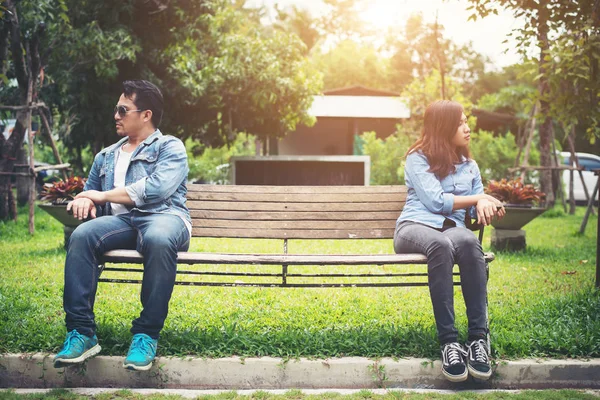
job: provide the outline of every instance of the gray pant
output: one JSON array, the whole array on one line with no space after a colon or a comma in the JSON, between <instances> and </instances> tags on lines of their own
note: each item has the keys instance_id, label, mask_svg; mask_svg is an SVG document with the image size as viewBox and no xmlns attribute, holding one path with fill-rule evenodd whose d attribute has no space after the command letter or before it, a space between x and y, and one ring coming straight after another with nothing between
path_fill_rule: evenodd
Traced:
<instances>
[{"instance_id":1,"label":"gray pant","mask_svg":"<svg viewBox=\"0 0 600 400\"><path fill-rule=\"evenodd\" d=\"M470 336L479 336L487 334L486 311L487 281L486 264L481 245L473 233L466 228L454 227L440 231L436 229L422 224L409 221L403 221L397 226L394 237L394 249L396 253L420 253L426 255L428 259L428 282L439 339L441 343L457 341L458 335L455 323L452 270L455 262L459 267L462 291L466 307L468 322L468 332Z\"/></svg>"}]
</instances>

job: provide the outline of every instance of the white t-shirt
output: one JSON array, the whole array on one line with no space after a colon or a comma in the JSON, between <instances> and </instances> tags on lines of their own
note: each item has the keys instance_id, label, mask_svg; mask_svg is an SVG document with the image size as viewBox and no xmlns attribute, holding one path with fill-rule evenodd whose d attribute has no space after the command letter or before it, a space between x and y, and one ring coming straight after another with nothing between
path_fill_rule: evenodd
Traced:
<instances>
[{"instance_id":1,"label":"white t-shirt","mask_svg":"<svg viewBox=\"0 0 600 400\"><path fill-rule=\"evenodd\" d=\"M125 152L122 147L121 147L117 153L117 162L115 166L114 181L114 188L120 188L125 186L125 180L126 172L130 163L133 152L131 153ZM114 203L110 203L113 215L128 213L129 210L126 205Z\"/></svg>"}]
</instances>

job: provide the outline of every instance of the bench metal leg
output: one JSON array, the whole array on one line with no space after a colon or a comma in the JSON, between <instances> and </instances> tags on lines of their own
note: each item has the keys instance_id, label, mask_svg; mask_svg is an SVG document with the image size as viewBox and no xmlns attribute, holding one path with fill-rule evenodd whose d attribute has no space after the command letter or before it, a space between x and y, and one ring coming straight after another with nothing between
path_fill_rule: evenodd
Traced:
<instances>
[{"instance_id":1,"label":"bench metal leg","mask_svg":"<svg viewBox=\"0 0 600 400\"><path fill-rule=\"evenodd\" d=\"M490 352L490 357L491 355L491 340L490 333L489 312L489 304L488 297L487 284L489 281L489 265L486 261L486 305L485 309L486 319L486 332L487 342L488 348Z\"/></svg>"},{"instance_id":2,"label":"bench metal leg","mask_svg":"<svg viewBox=\"0 0 600 400\"><path fill-rule=\"evenodd\" d=\"M287 285L287 281L288 265L286 264L282 264L282 285ZM288 241L287 237L284 241L283 246L284 254L288 254Z\"/></svg>"}]
</instances>

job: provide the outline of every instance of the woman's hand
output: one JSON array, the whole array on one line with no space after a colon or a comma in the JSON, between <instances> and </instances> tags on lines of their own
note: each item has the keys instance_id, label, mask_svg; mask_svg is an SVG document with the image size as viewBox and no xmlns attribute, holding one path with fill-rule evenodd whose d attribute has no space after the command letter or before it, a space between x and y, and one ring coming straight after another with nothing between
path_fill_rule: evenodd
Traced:
<instances>
[{"instance_id":1,"label":"woman's hand","mask_svg":"<svg viewBox=\"0 0 600 400\"><path fill-rule=\"evenodd\" d=\"M477 216L477 222L480 224L487 225L491 224L492 219L496 217L499 219L503 218L506 212L502 203L498 200L493 197L488 195L484 195L484 197L478 201L476 206Z\"/></svg>"},{"instance_id":2,"label":"woman's hand","mask_svg":"<svg viewBox=\"0 0 600 400\"><path fill-rule=\"evenodd\" d=\"M77 198L67 204L67 211L73 210L72 211L74 218L81 220L84 220L88 218L88 215L91 219L96 218L96 206L93 201L87 198Z\"/></svg>"}]
</instances>

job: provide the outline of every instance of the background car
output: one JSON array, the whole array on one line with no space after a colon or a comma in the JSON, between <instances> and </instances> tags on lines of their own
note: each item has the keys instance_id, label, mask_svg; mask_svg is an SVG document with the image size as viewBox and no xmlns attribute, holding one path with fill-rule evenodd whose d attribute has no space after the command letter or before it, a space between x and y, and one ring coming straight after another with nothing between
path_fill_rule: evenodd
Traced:
<instances>
[{"instance_id":1,"label":"background car","mask_svg":"<svg viewBox=\"0 0 600 400\"><path fill-rule=\"evenodd\" d=\"M579 160L579 165L585 169L582 171L583 176L589 195L592 196L598 177L594 174L593 170L600 170L600 156L588 153L577 152L576 154ZM575 170L574 177L574 196L576 204L585 205L587 204L585 194L581 180L578 173ZM570 174L568 170L564 170L563 173L563 181L567 198L569 198L569 192ZM570 152L560 152L560 156L564 165L570 165L570 156ZM598 205L598 195L596 195L595 201L595 205ZM574 161L571 165L575 166Z\"/></svg>"}]
</instances>

